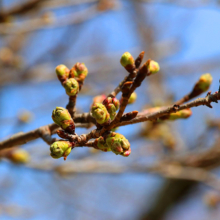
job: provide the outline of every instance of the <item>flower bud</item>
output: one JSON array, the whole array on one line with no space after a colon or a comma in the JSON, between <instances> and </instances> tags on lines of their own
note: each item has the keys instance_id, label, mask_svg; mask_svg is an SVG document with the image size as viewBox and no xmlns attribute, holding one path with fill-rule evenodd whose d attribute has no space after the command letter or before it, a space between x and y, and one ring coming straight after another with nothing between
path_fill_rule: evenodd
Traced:
<instances>
[{"instance_id":1,"label":"flower bud","mask_svg":"<svg viewBox=\"0 0 220 220\"><path fill-rule=\"evenodd\" d=\"M86 77L88 74L88 70L84 63L81 63L77 62L72 68L70 71L70 78L74 78L79 82L83 82Z\"/></svg>"},{"instance_id":2,"label":"flower bud","mask_svg":"<svg viewBox=\"0 0 220 220\"><path fill-rule=\"evenodd\" d=\"M112 152L116 154L117 155L119 154L123 156L129 156L131 152L130 145L129 141L122 135L118 133L112 132L111 135L110 133L106 139L106 142L107 146L111 148Z\"/></svg>"},{"instance_id":3,"label":"flower bud","mask_svg":"<svg viewBox=\"0 0 220 220\"><path fill-rule=\"evenodd\" d=\"M158 63L152 60L151 60L148 66L149 73L150 71L152 75L153 74L157 73L160 69L160 67Z\"/></svg>"},{"instance_id":4,"label":"flower bud","mask_svg":"<svg viewBox=\"0 0 220 220\"><path fill-rule=\"evenodd\" d=\"M128 104L132 104L136 101L137 97L137 94L134 92L133 92L130 97L128 101Z\"/></svg>"},{"instance_id":5,"label":"flower bud","mask_svg":"<svg viewBox=\"0 0 220 220\"><path fill-rule=\"evenodd\" d=\"M129 150L124 151L121 155L125 157L128 157L129 156L131 152L131 148L127 149Z\"/></svg>"},{"instance_id":6,"label":"flower bud","mask_svg":"<svg viewBox=\"0 0 220 220\"><path fill-rule=\"evenodd\" d=\"M92 107L91 111L93 118L95 118L97 122L97 123L102 124L103 124L109 121L110 117L110 116L106 108L103 104L99 103L95 103Z\"/></svg>"},{"instance_id":7,"label":"flower bud","mask_svg":"<svg viewBox=\"0 0 220 220\"><path fill-rule=\"evenodd\" d=\"M107 152L107 151L111 151L111 149L106 143L103 137L101 136L95 140L97 140L97 147L101 150Z\"/></svg>"},{"instance_id":8,"label":"flower bud","mask_svg":"<svg viewBox=\"0 0 220 220\"><path fill-rule=\"evenodd\" d=\"M74 123L67 109L60 107L55 107L57 108L53 110L52 114L52 118L55 123L64 129L68 128L69 126L74 124Z\"/></svg>"},{"instance_id":9,"label":"flower bud","mask_svg":"<svg viewBox=\"0 0 220 220\"><path fill-rule=\"evenodd\" d=\"M185 119L191 116L192 114L192 113L191 109L187 108L189 109L184 109L177 112L173 113L170 114L168 119L171 120L181 119Z\"/></svg>"},{"instance_id":10,"label":"flower bud","mask_svg":"<svg viewBox=\"0 0 220 220\"><path fill-rule=\"evenodd\" d=\"M195 86L195 88L198 88L199 89L203 92L207 91L209 88L212 82L212 77L209 73L205 73L207 74L204 74L200 77Z\"/></svg>"},{"instance_id":11,"label":"flower bud","mask_svg":"<svg viewBox=\"0 0 220 220\"><path fill-rule=\"evenodd\" d=\"M115 98L107 97L109 98L106 98L103 102L103 103L107 109L108 113L109 111L110 117L112 120L113 120L116 114L116 112L119 108L120 104L119 100L118 100Z\"/></svg>"},{"instance_id":12,"label":"flower bud","mask_svg":"<svg viewBox=\"0 0 220 220\"><path fill-rule=\"evenodd\" d=\"M56 72L58 79L62 82L68 79L69 75L69 70L65 65L61 64L62 65L58 65L56 68Z\"/></svg>"},{"instance_id":13,"label":"flower bud","mask_svg":"<svg viewBox=\"0 0 220 220\"><path fill-rule=\"evenodd\" d=\"M78 91L79 93L79 85L77 81L73 78L69 78L71 79L67 79L63 84L64 87L66 91L66 94L70 96L74 96L77 95Z\"/></svg>"},{"instance_id":14,"label":"flower bud","mask_svg":"<svg viewBox=\"0 0 220 220\"><path fill-rule=\"evenodd\" d=\"M6 156L7 158L8 159L14 163L25 163L29 162L30 158L30 156L28 152L26 150L22 149L16 149L12 151L10 151L10 153Z\"/></svg>"},{"instance_id":15,"label":"flower bud","mask_svg":"<svg viewBox=\"0 0 220 220\"><path fill-rule=\"evenodd\" d=\"M123 67L127 70L130 71L134 69L135 67L135 63L134 59L130 53L129 52L125 52L121 57L120 62Z\"/></svg>"},{"instance_id":16,"label":"flower bud","mask_svg":"<svg viewBox=\"0 0 220 220\"><path fill-rule=\"evenodd\" d=\"M50 154L54 159L58 159L58 158L62 157L66 158L70 153L72 149L72 144L68 141L57 141L53 143L50 147L51 154Z\"/></svg>"}]
</instances>

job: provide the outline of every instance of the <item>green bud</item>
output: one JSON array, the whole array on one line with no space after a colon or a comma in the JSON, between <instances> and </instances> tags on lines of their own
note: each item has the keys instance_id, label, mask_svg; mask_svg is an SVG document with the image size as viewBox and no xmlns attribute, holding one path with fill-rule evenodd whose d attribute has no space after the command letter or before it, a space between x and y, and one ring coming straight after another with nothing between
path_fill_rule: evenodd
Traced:
<instances>
[{"instance_id":1,"label":"green bud","mask_svg":"<svg viewBox=\"0 0 220 220\"><path fill-rule=\"evenodd\" d=\"M181 119L185 119L191 116L192 114L192 113L191 109L187 108L189 109L184 109L177 112L173 113L170 114L168 119L171 120Z\"/></svg>"},{"instance_id":2,"label":"green bud","mask_svg":"<svg viewBox=\"0 0 220 220\"><path fill-rule=\"evenodd\" d=\"M69 113L67 109L60 107L55 107L57 108L53 110L52 114L52 118L55 123L64 129L65 129L74 123L73 122L73 121L70 114Z\"/></svg>"},{"instance_id":3,"label":"green bud","mask_svg":"<svg viewBox=\"0 0 220 220\"><path fill-rule=\"evenodd\" d=\"M75 96L79 91L79 85L77 81L73 78L69 78L71 79L67 79L63 84L64 87L66 91L66 94L70 96Z\"/></svg>"},{"instance_id":4,"label":"green bud","mask_svg":"<svg viewBox=\"0 0 220 220\"><path fill-rule=\"evenodd\" d=\"M50 154L54 159L58 159L58 158L62 157L66 158L70 153L72 148L72 144L68 141L57 141L53 143L50 147L51 154Z\"/></svg>"},{"instance_id":5,"label":"green bud","mask_svg":"<svg viewBox=\"0 0 220 220\"><path fill-rule=\"evenodd\" d=\"M122 66L128 70L133 70L131 69L135 68L135 63L134 59L130 53L129 52L125 52L121 57L120 62Z\"/></svg>"},{"instance_id":6,"label":"green bud","mask_svg":"<svg viewBox=\"0 0 220 220\"><path fill-rule=\"evenodd\" d=\"M95 118L97 122L97 123L102 124L103 124L109 121L110 117L110 116L106 108L103 104L99 103L95 103L92 107L91 111L92 113L93 118Z\"/></svg>"},{"instance_id":7,"label":"green bud","mask_svg":"<svg viewBox=\"0 0 220 220\"><path fill-rule=\"evenodd\" d=\"M137 94L134 92L133 92L130 97L128 101L128 104L132 104L136 101L137 97Z\"/></svg>"},{"instance_id":8,"label":"green bud","mask_svg":"<svg viewBox=\"0 0 220 220\"><path fill-rule=\"evenodd\" d=\"M14 150L7 155L7 158L14 163L28 163L30 161L30 157L29 153L25 150L21 149L17 149L15 150Z\"/></svg>"},{"instance_id":9,"label":"green bud","mask_svg":"<svg viewBox=\"0 0 220 220\"><path fill-rule=\"evenodd\" d=\"M149 73L150 71L152 75L153 74L157 73L160 69L160 67L158 63L152 60L151 60L148 66Z\"/></svg>"},{"instance_id":10,"label":"green bud","mask_svg":"<svg viewBox=\"0 0 220 220\"><path fill-rule=\"evenodd\" d=\"M97 142L97 147L101 150L107 152L107 151L111 151L111 148L106 145L108 144L106 144L104 139L101 135L97 140L96 138Z\"/></svg>"},{"instance_id":11,"label":"green bud","mask_svg":"<svg viewBox=\"0 0 220 220\"><path fill-rule=\"evenodd\" d=\"M124 151L121 155L125 157L128 157L129 156L131 152L131 148L129 148L129 149Z\"/></svg>"},{"instance_id":12,"label":"green bud","mask_svg":"<svg viewBox=\"0 0 220 220\"><path fill-rule=\"evenodd\" d=\"M75 78L78 82L83 82L86 77L88 74L88 70L84 63L81 63L77 62L72 68L70 71L70 76L71 78Z\"/></svg>"},{"instance_id":13,"label":"green bud","mask_svg":"<svg viewBox=\"0 0 220 220\"><path fill-rule=\"evenodd\" d=\"M122 135L118 133L112 132L111 135L110 133L106 139L106 142L107 146L111 148L112 152L116 154L117 155L119 154L123 156L129 156L131 152L130 145L129 141Z\"/></svg>"},{"instance_id":14,"label":"green bud","mask_svg":"<svg viewBox=\"0 0 220 220\"><path fill-rule=\"evenodd\" d=\"M61 64L62 65L58 65L56 68L56 72L58 79L62 82L66 80L67 78L68 80L69 74L69 70L65 65Z\"/></svg>"},{"instance_id":15,"label":"green bud","mask_svg":"<svg viewBox=\"0 0 220 220\"><path fill-rule=\"evenodd\" d=\"M205 74L203 74L200 78L198 82L196 83L196 87L200 89L204 92L208 90L212 82L212 78L211 74L207 73Z\"/></svg>"}]
</instances>

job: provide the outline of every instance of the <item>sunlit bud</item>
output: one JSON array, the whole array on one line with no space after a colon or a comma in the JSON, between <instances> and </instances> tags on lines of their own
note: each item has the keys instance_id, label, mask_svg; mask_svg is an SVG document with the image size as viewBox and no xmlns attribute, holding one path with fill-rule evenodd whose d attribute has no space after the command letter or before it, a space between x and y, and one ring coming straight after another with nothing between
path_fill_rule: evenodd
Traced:
<instances>
[{"instance_id":1,"label":"sunlit bud","mask_svg":"<svg viewBox=\"0 0 220 220\"><path fill-rule=\"evenodd\" d=\"M195 86L195 88L198 88L202 90L202 92L204 92L208 90L212 82L212 78L211 74L207 73L205 74L204 74L200 77Z\"/></svg>"},{"instance_id":2,"label":"sunlit bud","mask_svg":"<svg viewBox=\"0 0 220 220\"><path fill-rule=\"evenodd\" d=\"M119 154L123 156L129 156L130 154L130 144L128 140L122 135L118 133L112 132L111 135L110 133L106 139L106 142L107 146L111 148L112 152L116 154L117 155Z\"/></svg>"},{"instance_id":3,"label":"sunlit bud","mask_svg":"<svg viewBox=\"0 0 220 220\"><path fill-rule=\"evenodd\" d=\"M158 63L152 60L151 60L148 66L149 73L150 71L151 73L152 74L157 73L160 69L160 67Z\"/></svg>"},{"instance_id":4,"label":"sunlit bud","mask_svg":"<svg viewBox=\"0 0 220 220\"><path fill-rule=\"evenodd\" d=\"M74 96L77 95L78 91L79 93L79 85L77 81L73 78L69 78L71 79L67 79L63 84L64 87L66 91L66 94L70 96Z\"/></svg>"},{"instance_id":5,"label":"sunlit bud","mask_svg":"<svg viewBox=\"0 0 220 220\"><path fill-rule=\"evenodd\" d=\"M51 154L50 154L54 159L58 159L58 158L62 157L66 158L70 153L72 148L72 144L68 141L57 141L53 143L50 147Z\"/></svg>"},{"instance_id":6,"label":"sunlit bud","mask_svg":"<svg viewBox=\"0 0 220 220\"><path fill-rule=\"evenodd\" d=\"M71 78L75 78L78 82L83 82L86 77L88 74L88 70L84 63L81 63L77 62L72 68L70 71L70 76Z\"/></svg>"},{"instance_id":7,"label":"sunlit bud","mask_svg":"<svg viewBox=\"0 0 220 220\"><path fill-rule=\"evenodd\" d=\"M65 65L61 64L62 65L58 65L56 68L56 72L58 79L62 82L68 79L69 75L69 70Z\"/></svg>"},{"instance_id":8,"label":"sunlit bud","mask_svg":"<svg viewBox=\"0 0 220 220\"><path fill-rule=\"evenodd\" d=\"M64 129L65 129L71 125L75 123L73 121L71 117L71 116L68 111L68 110L62 107L55 107L57 108L53 110L52 114L52 118L55 123Z\"/></svg>"},{"instance_id":9,"label":"sunlit bud","mask_svg":"<svg viewBox=\"0 0 220 220\"><path fill-rule=\"evenodd\" d=\"M135 63L134 59L130 53L129 52L125 52L121 57L120 62L123 67L127 70L129 71L135 68Z\"/></svg>"},{"instance_id":10,"label":"sunlit bud","mask_svg":"<svg viewBox=\"0 0 220 220\"><path fill-rule=\"evenodd\" d=\"M110 117L110 116L106 108L103 104L99 103L95 103L92 107L91 112L92 112L92 116L96 119L97 123L102 124L103 124L109 121Z\"/></svg>"}]
</instances>

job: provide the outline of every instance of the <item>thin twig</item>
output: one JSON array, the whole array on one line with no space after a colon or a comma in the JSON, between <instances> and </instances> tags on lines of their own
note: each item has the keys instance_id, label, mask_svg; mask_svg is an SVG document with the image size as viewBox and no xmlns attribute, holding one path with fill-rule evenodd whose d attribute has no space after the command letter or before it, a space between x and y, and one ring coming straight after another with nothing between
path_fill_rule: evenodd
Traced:
<instances>
[{"instance_id":1,"label":"thin twig","mask_svg":"<svg viewBox=\"0 0 220 220\"><path fill-rule=\"evenodd\" d=\"M41 131L43 129L47 128L51 131L51 135L55 133L57 128L58 128L58 125L57 125L53 123L53 124L46 125L26 133L20 132L11 136L11 137L1 142L0 143L0 150L7 148L13 147L14 146L26 144L26 143L41 137L42 136ZM91 115L90 113L85 113L81 114L76 114L74 120L77 123L95 123L94 119Z\"/></svg>"},{"instance_id":2,"label":"thin twig","mask_svg":"<svg viewBox=\"0 0 220 220\"><path fill-rule=\"evenodd\" d=\"M76 109L75 107L76 103L77 95L75 96L69 96L69 101L66 107L66 110L67 108L72 118L74 118L74 116Z\"/></svg>"},{"instance_id":3,"label":"thin twig","mask_svg":"<svg viewBox=\"0 0 220 220\"><path fill-rule=\"evenodd\" d=\"M143 114L140 112L137 116L137 117L129 121L127 121L121 122L116 124L115 127L138 123L146 121L153 121L163 116L166 116L177 111L194 107L199 107L197 106L205 105L210 108L212 108L211 104L209 103L216 102L218 101L216 100L220 100L220 93L213 93L215 94L211 94L204 98L199 98L195 100L183 105L177 106L162 107L161 109L156 112L152 113ZM175 108L177 107L178 109Z\"/></svg>"}]
</instances>

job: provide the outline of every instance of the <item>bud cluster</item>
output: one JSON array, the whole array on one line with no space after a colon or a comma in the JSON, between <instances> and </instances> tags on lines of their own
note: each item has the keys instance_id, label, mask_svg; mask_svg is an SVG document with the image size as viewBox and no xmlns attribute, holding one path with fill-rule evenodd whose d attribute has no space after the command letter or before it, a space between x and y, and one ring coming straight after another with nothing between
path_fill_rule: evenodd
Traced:
<instances>
[{"instance_id":1,"label":"bud cluster","mask_svg":"<svg viewBox=\"0 0 220 220\"><path fill-rule=\"evenodd\" d=\"M66 91L66 94L70 96L76 96L80 89L80 85L84 84L83 83L83 82L88 74L88 70L85 65L86 64L82 63L77 62L70 70L64 65L62 64L57 66L56 69L56 73L58 78L64 87Z\"/></svg>"},{"instance_id":2,"label":"bud cluster","mask_svg":"<svg viewBox=\"0 0 220 220\"><path fill-rule=\"evenodd\" d=\"M112 132L106 138L100 137L97 139L96 140L97 142L97 146L100 150L105 151L110 151L110 150L117 155L121 155L126 157L130 155L131 151L130 144L128 140L122 135L118 133Z\"/></svg>"},{"instance_id":3,"label":"bud cluster","mask_svg":"<svg viewBox=\"0 0 220 220\"><path fill-rule=\"evenodd\" d=\"M109 97L107 98L103 101L103 106L104 104L106 108L110 115L110 118L113 120L116 115L116 111L119 109L120 103L118 99Z\"/></svg>"},{"instance_id":4,"label":"bud cluster","mask_svg":"<svg viewBox=\"0 0 220 220\"><path fill-rule=\"evenodd\" d=\"M70 78L75 78L79 83L83 83L83 82L85 79L88 73L88 70L84 63L81 63L77 62L72 68L70 71Z\"/></svg>"},{"instance_id":5,"label":"bud cluster","mask_svg":"<svg viewBox=\"0 0 220 220\"><path fill-rule=\"evenodd\" d=\"M120 62L123 67L129 72L131 72L136 69L135 65L135 61L131 54L129 52L125 52L121 57ZM143 69L144 69L144 71L146 71L145 68L145 65L147 68L148 73L149 71L148 75L154 74L158 72L160 70L160 66L159 65L156 61L150 60L148 60L143 66L144 68L140 68ZM141 61L143 58L142 56ZM143 57L143 54L142 55Z\"/></svg>"}]
</instances>

